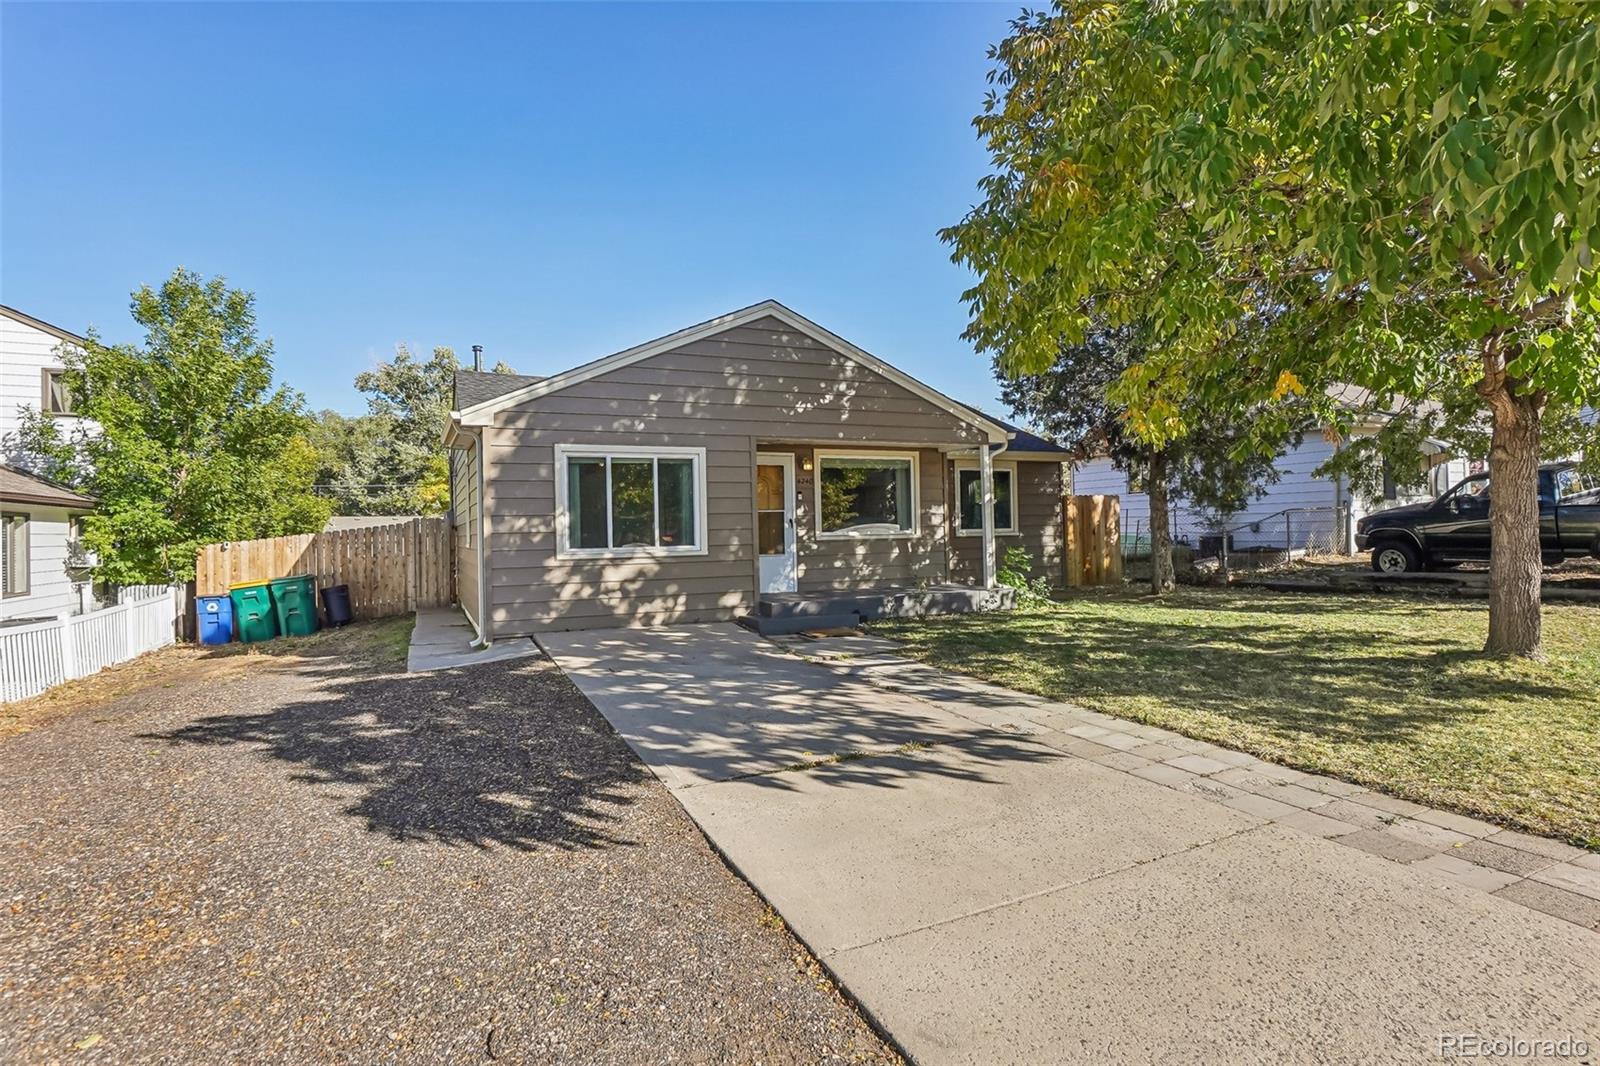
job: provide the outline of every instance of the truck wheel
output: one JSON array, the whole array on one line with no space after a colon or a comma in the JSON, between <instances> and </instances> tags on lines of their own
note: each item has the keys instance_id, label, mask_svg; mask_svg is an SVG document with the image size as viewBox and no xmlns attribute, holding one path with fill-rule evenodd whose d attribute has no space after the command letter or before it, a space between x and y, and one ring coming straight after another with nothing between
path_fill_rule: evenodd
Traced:
<instances>
[{"instance_id":1,"label":"truck wheel","mask_svg":"<svg viewBox=\"0 0 1600 1066\"><path fill-rule=\"evenodd\" d=\"M1371 559L1373 570L1380 573L1392 574L1417 572L1422 570L1421 557L1417 549L1411 545L1402 541L1393 541L1380 544L1372 550Z\"/></svg>"}]
</instances>

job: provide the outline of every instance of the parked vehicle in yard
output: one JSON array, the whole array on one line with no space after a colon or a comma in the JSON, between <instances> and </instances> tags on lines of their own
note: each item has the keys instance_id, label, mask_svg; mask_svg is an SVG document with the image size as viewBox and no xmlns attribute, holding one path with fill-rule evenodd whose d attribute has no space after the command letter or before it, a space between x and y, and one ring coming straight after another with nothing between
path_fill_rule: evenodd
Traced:
<instances>
[{"instance_id":1,"label":"parked vehicle in yard","mask_svg":"<svg viewBox=\"0 0 1600 1066\"><path fill-rule=\"evenodd\" d=\"M1480 474L1465 479L1434 501L1393 508L1363 517L1356 526L1357 547L1371 551L1373 569L1383 573L1415 572L1459 561L1488 560L1490 553L1490 475ZM1582 555L1600 557L1600 478L1580 471L1574 462L1546 464L1539 469L1539 496L1543 559L1547 566Z\"/></svg>"}]
</instances>

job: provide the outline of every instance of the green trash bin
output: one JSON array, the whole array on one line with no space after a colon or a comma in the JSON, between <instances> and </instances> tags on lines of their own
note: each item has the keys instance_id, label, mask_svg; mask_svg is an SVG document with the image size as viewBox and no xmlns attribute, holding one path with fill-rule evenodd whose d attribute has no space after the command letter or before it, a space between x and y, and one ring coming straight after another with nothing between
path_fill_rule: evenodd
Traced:
<instances>
[{"instance_id":1,"label":"green trash bin","mask_svg":"<svg viewBox=\"0 0 1600 1066\"><path fill-rule=\"evenodd\" d=\"M230 598L233 604L234 619L240 639L244 642L256 642L270 639L278 635L278 626L273 612L268 583L263 581L236 584L230 587Z\"/></svg>"},{"instance_id":2,"label":"green trash bin","mask_svg":"<svg viewBox=\"0 0 1600 1066\"><path fill-rule=\"evenodd\" d=\"M283 635L300 636L313 634L318 628L314 577L305 575L277 579L270 582L271 594L279 630Z\"/></svg>"}]
</instances>

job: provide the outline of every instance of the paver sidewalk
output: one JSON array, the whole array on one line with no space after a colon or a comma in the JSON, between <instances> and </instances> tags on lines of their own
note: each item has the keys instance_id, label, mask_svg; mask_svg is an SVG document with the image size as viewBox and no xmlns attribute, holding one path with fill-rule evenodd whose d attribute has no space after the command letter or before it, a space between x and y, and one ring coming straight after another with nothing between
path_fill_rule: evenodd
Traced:
<instances>
[{"instance_id":1,"label":"paver sidewalk","mask_svg":"<svg viewBox=\"0 0 1600 1066\"><path fill-rule=\"evenodd\" d=\"M1484 821L1426 807L1335 778L1298 771L1166 730L1017 692L904 658L892 640L863 636L817 639L798 635L774 640L802 658L894 691L914 693L965 716L998 724L1015 717L1019 728L1037 727L1040 740L1068 753L1200 798L1264 817L1271 822L1397 861L1417 865L1464 885L1527 905L1600 932L1600 855L1554 840L1504 829Z\"/></svg>"},{"instance_id":2,"label":"paver sidewalk","mask_svg":"<svg viewBox=\"0 0 1600 1066\"><path fill-rule=\"evenodd\" d=\"M912 1057L921 1062L1157 1061L1411 1061L1438 1056L1440 1037L1457 1033L1600 1041L1600 941L1582 909L1600 897L1588 856L1425 809L1386 809L1384 797L1155 730L941 673L903 659L889 642L860 638L791 643L804 659L727 625L550 636L540 642L675 794L710 839Z\"/></svg>"}]
</instances>

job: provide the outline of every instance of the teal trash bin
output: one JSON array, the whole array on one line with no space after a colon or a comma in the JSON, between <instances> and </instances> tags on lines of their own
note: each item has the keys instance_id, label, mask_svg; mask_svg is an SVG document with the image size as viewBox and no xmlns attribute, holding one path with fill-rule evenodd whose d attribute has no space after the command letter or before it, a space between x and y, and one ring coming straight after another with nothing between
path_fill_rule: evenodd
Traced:
<instances>
[{"instance_id":1,"label":"teal trash bin","mask_svg":"<svg viewBox=\"0 0 1600 1066\"><path fill-rule=\"evenodd\" d=\"M288 636L302 636L314 633L319 628L315 594L315 579L311 576L296 576L277 579L270 582L271 595L279 632Z\"/></svg>"},{"instance_id":2,"label":"teal trash bin","mask_svg":"<svg viewBox=\"0 0 1600 1066\"><path fill-rule=\"evenodd\" d=\"M271 639L279 634L267 581L239 583L229 587L235 622L240 639L244 642L256 642Z\"/></svg>"}]
</instances>

